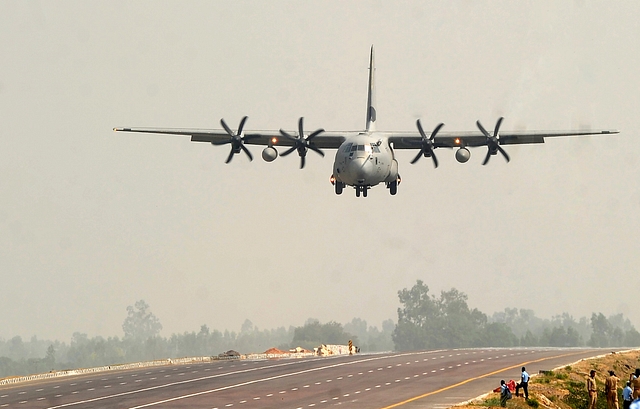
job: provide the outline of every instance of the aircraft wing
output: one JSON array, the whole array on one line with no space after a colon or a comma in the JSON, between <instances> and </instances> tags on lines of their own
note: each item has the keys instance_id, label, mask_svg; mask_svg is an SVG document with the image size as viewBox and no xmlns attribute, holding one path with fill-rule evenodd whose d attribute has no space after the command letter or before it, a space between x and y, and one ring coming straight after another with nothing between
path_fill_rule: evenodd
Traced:
<instances>
[{"instance_id":1,"label":"aircraft wing","mask_svg":"<svg viewBox=\"0 0 640 409\"><path fill-rule=\"evenodd\" d=\"M190 136L191 141L196 142L220 142L228 140L230 136L225 130L189 129L165 128L113 128L117 132L130 132ZM287 138L283 137L279 131L268 130L262 131L252 131L246 130L244 134L246 138L245 145L254 145L293 146L293 142ZM318 148L323 149L337 149L342 143L347 135L354 132L324 132L313 138L313 145ZM285 131L291 135L297 135L297 131Z\"/></svg>"},{"instance_id":2,"label":"aircraft wing","mask_svg":"<svg viewBox=\"0 0 640 409\"><path fill-rule=\"evenodd\" d=\"M616 130L579 130L575 131L502 131L499 133L500 145L544 143L544 138L550 137L616 134L620 132ZM434 147L474 147L487 145L487 139L481 132L475 131L469 131L465 132L439 132L435 137L433 143ZM421 140L421 135L417 132L393 132L389 133L389 141L392 142L395 149L419 149Z\"/></svg>"}]
</instances>

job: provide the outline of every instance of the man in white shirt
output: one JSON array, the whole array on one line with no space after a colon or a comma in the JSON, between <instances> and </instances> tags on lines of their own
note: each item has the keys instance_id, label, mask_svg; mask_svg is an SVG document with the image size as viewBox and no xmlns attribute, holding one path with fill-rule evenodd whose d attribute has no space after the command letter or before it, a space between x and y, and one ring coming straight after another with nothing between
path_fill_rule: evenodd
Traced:
<instances>
[{"instance_id":1,"label":"man in white shirt","mask_svg":"<svg viewBox=\"0 0 640 409\"><path fill-rule=\"evenodd\" d=\"M516 386L515 392L517 397L519 396L519 389L522 388L524 393L524 397L528 400L528 384L530 377L528 373L526 372L525 367L522 367L521 381Z\"/></svg>"}]
</instances>

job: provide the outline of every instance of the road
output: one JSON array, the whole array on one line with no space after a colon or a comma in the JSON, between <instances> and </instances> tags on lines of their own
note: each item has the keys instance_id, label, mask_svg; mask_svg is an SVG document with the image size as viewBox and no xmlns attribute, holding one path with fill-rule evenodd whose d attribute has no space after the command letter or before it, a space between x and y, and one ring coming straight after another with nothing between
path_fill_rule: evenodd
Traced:
<instances>
[{"instance_id":1,"label":"road","mask_svg":"<svg viewBox=\"0 0 640 409\"><path fill-rule=\"evenodd\" d=\"M497 349L491 348L403 352L318 358L251 361L240 360L184 365L174 365L123 371L111 371L88 375L58 378L54 380L30 382L0 388L0 408L67 408L74 409L97 408L199 408L214 409L239 408L246 409L269 408L318 408L339 405L350 408L446 408L488 392L499 385L500 379L519 379L521 365L531 374L570 364L581 359L611 352L611 349L544 349L525 348Z\"/></svg>"}]
</instances>

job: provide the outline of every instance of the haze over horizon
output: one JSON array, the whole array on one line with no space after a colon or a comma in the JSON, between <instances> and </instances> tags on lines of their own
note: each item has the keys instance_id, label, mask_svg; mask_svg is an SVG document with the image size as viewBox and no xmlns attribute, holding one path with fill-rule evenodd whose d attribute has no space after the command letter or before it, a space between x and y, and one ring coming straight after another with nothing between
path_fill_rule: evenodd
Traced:
<instances>
[{"instance_id":1,"label":"haze over horizon","mask_svg":"<svg viewBox=\"0 0 640 409\"><path fill-rule=\"evenodd\" d=\"M469 296L468 304L489 315L508 307L532 309L542 319L567 311L577 319L595 312L623 315L639 328L640 311L632 306L640 259L639 128L640 3L576 1L380 2L333 1L301 2L276 0L271 2L58 1L5 1L0 4L0 268L2 283L0 338L20 336L68 340L76 330L94 336L121 336L126 307L143 298L163 325L162 336L198 330L203 323L214 329L238 330L246 318L262 329L303 325L308 318L345 323L357 317L379 328L385 319L397 320L398 291L422 279L435 295L454 287ZM504 147L512 158L508 164L498 155L482 167L485 148L472 148L469 163L456 163L453 150L438 149L439 168L426 159L410 165L417 151L396 152L402 181L394 198L382 185L371 189L367 198L356 198L352 188L337 197L329 182L335 150L327 150L325 158L310 153L303 171L295 154L265 164L259 147L250 147L254 162L239 154L226 166L227 147L214 147L177 136L113 133L113 127L220 128L221 117L234 129L245 114L249 116L245 129L295 129L299 116L305 116L305 129L358 130L364 127L369 49L373 43L376 52L377 130L413 130L418 117L427 130L444 121L443 131L474 131L476 119L491 129L500 115L505 117L501 130L619 129L618 135L547 139L545 144Z\"/></svg>"}]
</instances>

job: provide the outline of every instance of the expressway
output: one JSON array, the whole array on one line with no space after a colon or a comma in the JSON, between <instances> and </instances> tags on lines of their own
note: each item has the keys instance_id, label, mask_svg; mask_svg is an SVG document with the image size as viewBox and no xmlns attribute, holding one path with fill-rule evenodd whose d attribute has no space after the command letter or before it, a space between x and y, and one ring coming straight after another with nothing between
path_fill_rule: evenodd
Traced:
<instances>
[{"instance_id":1,"label":"expressway","mask_svg":"<svg viewBox=\"0 0 640 409\"><path fill-rule=\"evenodd\" d=\"M319 358L268 360L233 360L184 365L173 365L122 371L109 371L87 375L63 377L45 381L27 382L0 388L0 408L67 408L74 409L97 408L196 408L217 409L240 408L244 409L273 408L293 409L304 408L319 408L339 405L350 408L446 408L488 392L499 385L500 379L519 379L521 366L525 366L530 374L570 364L584 358L610 353L610 349L494 348L484 348L365 354Z\"/></svg>"}]
</instances>

